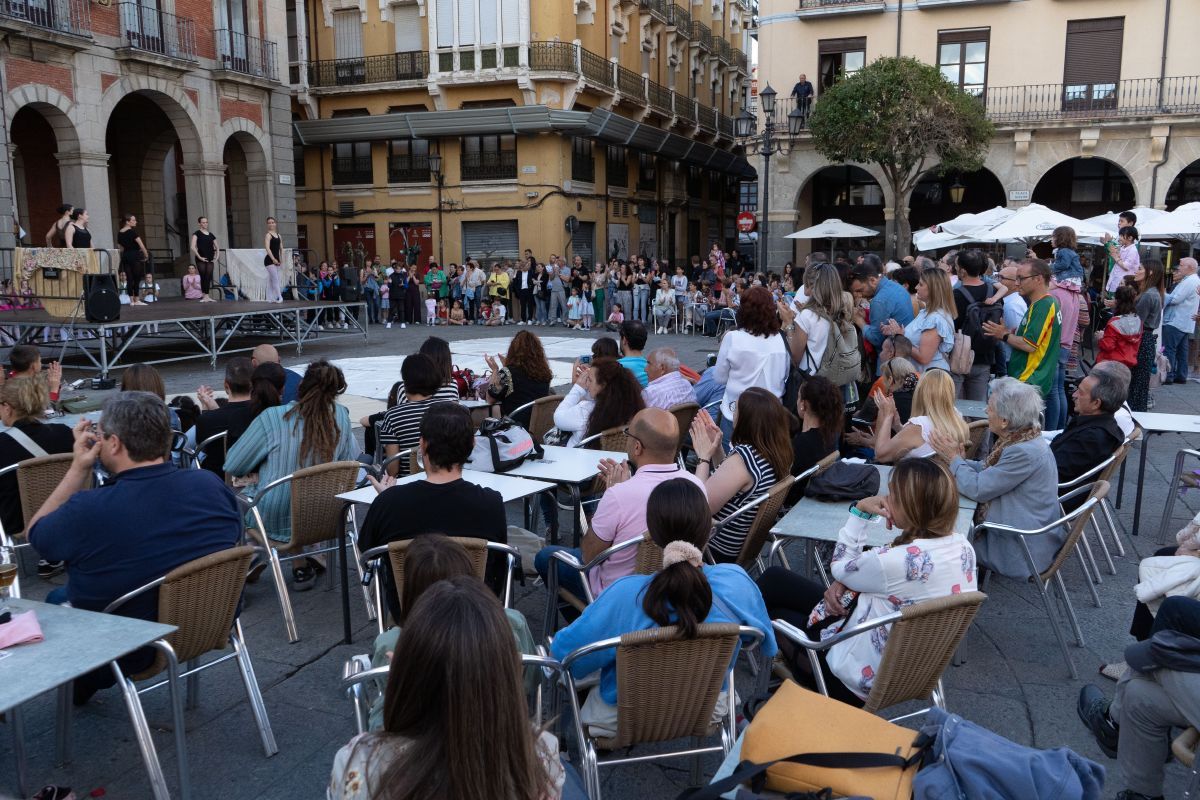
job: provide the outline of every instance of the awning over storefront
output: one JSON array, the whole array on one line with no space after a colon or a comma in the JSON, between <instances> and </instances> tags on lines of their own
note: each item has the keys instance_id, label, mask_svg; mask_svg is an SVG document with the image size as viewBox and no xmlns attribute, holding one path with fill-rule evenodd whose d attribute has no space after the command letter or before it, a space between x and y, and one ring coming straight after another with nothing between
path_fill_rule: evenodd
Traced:
<instances>
[{"instance_id":1,"label":"awning over storefront","mask_svg":"<svg viewBox=\"0 0 1200 800\"><path fill-rule=\"evenodd\" d=\"M753 180L757 173L744 157L601 109L589 111L565 111L542 106L391 113L380 115L297 121L293 124L300 143L307 146L349 142L401 139L428 139L477 135L557 133L585 137L607 144L623 145L637 151Z\"/></svg>"}]
</instances>

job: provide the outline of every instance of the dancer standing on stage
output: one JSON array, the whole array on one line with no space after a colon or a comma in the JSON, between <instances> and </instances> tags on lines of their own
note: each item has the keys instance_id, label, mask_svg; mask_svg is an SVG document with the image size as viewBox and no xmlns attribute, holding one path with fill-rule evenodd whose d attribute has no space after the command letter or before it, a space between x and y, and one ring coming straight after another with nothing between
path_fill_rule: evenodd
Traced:
<instances>
[{"instance_id":1,"label":"dancer standing on stage","mask_svg":"<svg viewBox=\"0 0 1200 800\"><path fill-rule=\"evenodd\" d=\"M136 230L138 220L134 214L128 213L122 219L123 224L118 233L117 241L122 250L121 257L121 266L126 276L126 292L130 299L130 305L136 306L145 305L139 298L140 286L145 275L146 265L149 259L149 253Z\"/></svg>"},{"instance_id":2,"label":"dancer standing on stage","mask_svg":"<svg viewBox=\"0 0 1200 800\"><path fill-rule=\"evenodd\" d=\"M65 239L65 231L66 227L71 220L71 215L74 210L72 204L62 204L57 209L59 217L47 232L45 240L47 247L62 248L68 246Z\"/></svg>"},{"instance_id":3,"label":"dancer standing on stage","mask_svg":"<svg viewBox=\"0 0 1200 800\"><path fill-rule=\"evenodd\" d=\"M209 297L216 263L220 250L215 234L209 232L209 225L207 217L201 215L198 219L199 228L193 232L191 239L191 247L200 281L200 289L205 296Z\"/></svg>"},{"instance_id":4,"label":"dancer standing on stage","mask_svg":"<svg viewBox=\"0 0 1200 800\"><path fill-rule=\"evenodd\" d=\"M91 249L91 231L87 229L88 217L86 209L76 208L71 211L70 220L65 233L65 247L79 249Z\"/></svg>"},{"instance_id":5,"label":"dancer standing on stage","mask_svg":"<svg viewBox=\"0 0 1200 800\"><path fill-rule=\"evenodd\" d=\"M280 273L282 252L282 244L281 237L276 230L277 223L275 217L267 217L267 231L264 241L264 246L267 252L264 262L268 276L267 295L266 302L279 303L283 302L281 291Z\"/></svg>"}]
</instances>

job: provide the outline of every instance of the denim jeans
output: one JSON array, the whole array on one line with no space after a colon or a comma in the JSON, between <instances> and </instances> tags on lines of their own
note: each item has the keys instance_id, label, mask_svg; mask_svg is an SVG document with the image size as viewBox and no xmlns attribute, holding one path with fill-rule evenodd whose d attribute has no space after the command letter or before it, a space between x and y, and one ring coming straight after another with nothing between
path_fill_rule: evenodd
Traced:
<instances>
[{"instance_id":1,"label":"denim jeans","mask_svg":"<svg viewBox=\"0 0 1200 800\"><path fill-rule=\"evenodd\" d=\"M645 285L635 285L633 295L633 304L634 308L632 318L644 323L648 321L648 309L649 287Z\"/></svg>"},{"instance_id":2,"label":"denim jeans","mask_svg":"<svg viewBox=\"0 0 1200 800\"><path fill-rule=\"evenodd\" d=\"M616 303L620 305L625 319L635 319L632 312L633 306L633 295L632 291L626 290L618 290L616 293Z\"/></svg>"},{"instance_id":3,"label":"denim jeans","mask_svg":"<svg viewBox=\"0 0 1200 800\"><path fill-rule=\"evenodd\" d=\"M1190 340L1190 333L1170 325L1164 325L1162 329L1163 335L1164 353L1170 364L1170 374L1164 379L1182 380L1186 381L1188 377L1188 363Z\"/></svg>"},{"instance_id":4,"label":"denim jeans","mask_svg":"<svg viewBox=\"0 0 1200 800\"><path fill-rule=\"evenodd\" d=\"M1053 385L1045 398L1045 420L1044 431L1062 430L1066 425L1068 413L1067 401L1063 384L1065 377L1065 367L1060 363L1057 368Z\"/></svg>"},{"instance_id":5,"label":"denim jeans","mask_svg":"<svg viewBox=\"0 0 1200 800\"><path fill-rule=\"evenodd\" d=\"M539 323L543 323L547 322L548 312L548 299L544 298L539 294L536 298L536 321Z\"/></svg>"}]
</instances>

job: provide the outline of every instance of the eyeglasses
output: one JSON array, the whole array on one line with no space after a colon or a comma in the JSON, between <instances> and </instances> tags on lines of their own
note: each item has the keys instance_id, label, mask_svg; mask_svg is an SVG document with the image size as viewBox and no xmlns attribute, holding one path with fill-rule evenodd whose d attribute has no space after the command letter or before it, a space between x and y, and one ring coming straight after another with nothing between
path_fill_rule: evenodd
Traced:
<instances>
[{"instance_id":1,"label":"eyeglasses","mask_svg":"<svg viewBox=\"0 0 1200 800\"><path fill-rule=\"evenodd\" d=\"M1030 278L1039 277L1033 274L1028 275L1016 275L1015 281L1019 284L1025 280Z\"/></svg>"},{"instance_id":2,"label":"eyeglasses","mask_svg":"<svg viewBox=\"0 0 1200 800\"><path fill-rule=\"evenodd\" d=\"M645 442L635 435L631 433L629 425L622 428L622 433L627 437L632 439L637 442L645 450Z\"/></svg>"}]
</instances>

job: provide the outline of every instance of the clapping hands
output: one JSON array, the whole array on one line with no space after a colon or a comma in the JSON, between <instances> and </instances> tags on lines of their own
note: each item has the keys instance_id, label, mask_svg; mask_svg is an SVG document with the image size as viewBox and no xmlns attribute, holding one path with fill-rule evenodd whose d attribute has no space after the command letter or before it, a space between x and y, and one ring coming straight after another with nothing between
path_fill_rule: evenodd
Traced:
<instances>
[{"instance_id":1,"label":"clapping hands","mask_svg":"<svg viewBox=\"0 0 1200 800\"><path fill-rule=\"evenodd\" d=\"M723 437L720 428L706 409L701 409L696 415L691 425L690 431L694 450L704 459L711 460L720 452Z\"/></svg>"}]
</instances>

